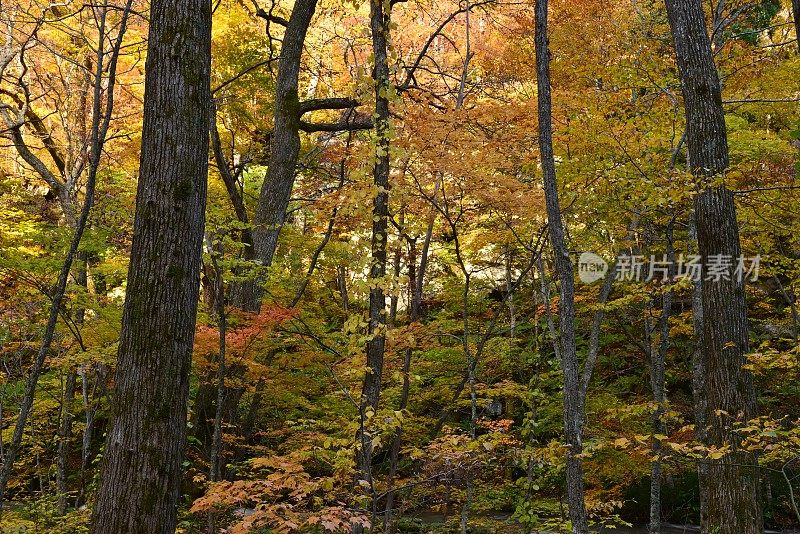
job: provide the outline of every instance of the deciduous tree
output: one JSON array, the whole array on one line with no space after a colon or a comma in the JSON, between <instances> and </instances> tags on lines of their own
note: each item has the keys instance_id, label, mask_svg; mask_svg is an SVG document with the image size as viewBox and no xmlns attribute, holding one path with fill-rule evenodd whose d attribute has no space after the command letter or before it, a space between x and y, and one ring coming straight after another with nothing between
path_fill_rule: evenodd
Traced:
<instances>
[{"instance_id":1,"label":"deciduous tree","mask_svg":"<svg viewBox=\"0 0 800 534\"><path fill-rule=\"evenodd\" d=\"M154 0L151 4L142 143L133 239L114 391L113 427L108 435L91 529L96 533L143 532L172 532L175 528L181 476L181 461L185 437L190 369L198 299L201 254L204 226L208 163L211 38L211 4L203 0Z\"/></svg>"}]
</instances>

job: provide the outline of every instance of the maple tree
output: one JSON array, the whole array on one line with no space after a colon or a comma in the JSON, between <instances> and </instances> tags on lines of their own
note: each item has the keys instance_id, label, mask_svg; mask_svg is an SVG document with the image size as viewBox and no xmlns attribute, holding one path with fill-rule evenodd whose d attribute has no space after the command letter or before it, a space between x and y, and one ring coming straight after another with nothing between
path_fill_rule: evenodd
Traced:
<instances>
[{"instance_id":1,"label":"maple tree","mask_svg":"<svg viewBox=\"0 0 800 534\"><path fill-rule=\"evenodd\" d=\"M703 532L738 533L800 526L800 344L800 254L797 179L800 174L800 87L796 0L636 0L443 0L76 1L4 0L0 1L0 448L0 530L50 532L583 532L632 524L643 531L662 532L666 523L699 525ZM698 263L706 269L698 280L688 275Z\"/></svg>"}]
</instances>

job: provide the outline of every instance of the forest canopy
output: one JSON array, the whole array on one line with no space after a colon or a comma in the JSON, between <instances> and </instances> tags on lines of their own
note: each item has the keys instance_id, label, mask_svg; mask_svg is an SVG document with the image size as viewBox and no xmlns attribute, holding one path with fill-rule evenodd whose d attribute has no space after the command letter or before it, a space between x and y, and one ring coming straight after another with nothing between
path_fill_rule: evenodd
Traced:
<instances>
[{"instance_id":1,"label":"forest canopy","mask_svg":"<svg viewBox=\"0 0 800 534\"><path fill-rule=\"evenodd\" d=\"M0 531L64 533L401 533L668 532L676 524L704 533L744 534L800 529L800 0L65 0L0 0Z\"/></svg>"}]
</instances>

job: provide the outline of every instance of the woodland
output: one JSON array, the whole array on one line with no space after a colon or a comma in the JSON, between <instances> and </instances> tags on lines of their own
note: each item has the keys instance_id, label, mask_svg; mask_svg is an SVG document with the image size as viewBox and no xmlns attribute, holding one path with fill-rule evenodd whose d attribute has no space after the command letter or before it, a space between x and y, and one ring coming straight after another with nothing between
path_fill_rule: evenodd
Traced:
<instances>
[{"instance_id":1,"label":"woodland","mask_svg":"<svg viewBox=\"0 0 800 534\"><path fill-rule=\"evenodd\" d=\"M653 533L754 534L800 527L800 0L12 0L0 4L0 533L193 533Z\"/></svg>"}]
</instances>

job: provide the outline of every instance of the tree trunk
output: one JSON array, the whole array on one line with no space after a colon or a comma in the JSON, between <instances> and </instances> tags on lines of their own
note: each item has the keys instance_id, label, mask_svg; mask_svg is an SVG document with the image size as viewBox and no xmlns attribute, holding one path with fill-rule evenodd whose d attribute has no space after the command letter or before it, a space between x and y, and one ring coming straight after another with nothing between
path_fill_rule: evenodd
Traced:
<instances>
[{"instance_id":1,"label":"tree trunk","mask_svg":"<svg viewBox=\"0 0 800 534\"><path fill-rule=\"evenodd\" d=\"M225 366L227 319L225 307L225 292L223 271L220 266L215 251L211 257L212 266L215 273L216 290L217 298L215 303L218 322L218 340L219 344L218 357L217 389L216 408L213 426L213 435L209 463L209 481L214 482L222 480L222 461L223 455L222 428L226 390L225 385ZM209 534L217 533L216 518L215 510L209 510L207 520ZM222 244L219 246L219 257L223 256Z\"/></svg>"},{"instance_id":2,"label":"tree trunk","mask_svg":"<svg viewBox=\"0 0 800 534\"><path fill-rule=\"evenodd\" d=\"M759 478L754 455L737 448L737 438L731 427L735 421L746 421L756 416L756 397L751 374L742 368L749 345L744 280L731 273L730 279L712 280L703 278L702 285L703 331L702 350L705 378L703 391L706 401L707 445L719 447L730 443L732 452L720 459L707 461L707 481L701 487L705 493L708 525L703 525L704 530L726 534L746 534L763 532L763 521L759 496ZM666 4L680 73L687 124L686 135L690 170L705 182L695 200L695 215L699 252L706 267L714 258L727 257L736 262L742 256L733 193L724 185L712 185L711 180L723 173L729 164L729 157L720 80L714 63L701 0L667 0Z\"/></svg>"},{"instance_id":3,"label":"tree trunk","mask_svg":"<svg viewBox=\"0 0 800 534\"><path fill-rule=\"evenodd\" d=\"M800 0L792 0L792 7L794 24L796 35L796 44L798 48L798 53L800 53Z\"/></svg>"},{"instance_id":4,"label":"tree trunk","mask_svg":"<svg viewBox=\"0 0 800 534\"><path fill-rule=\"evenodd\" d=\"M692 367L692 390L694 406L695 424L695 437L702 443L707 443L706 430L706 412L707 400L704 392L705 372L703 353L703 328L704 320L703 316L702 283L700 279L693 281L692 300L692 309L694 344L691 357ZM700 525L708 525L707 506L707 500L708 490L705 486L707 482L707 462L703 459L699 459L698 466ZM689 252L691 253L696 245L697 235L693 212L690 216L689 229Z\"/></svg>"},{"instance_id":5,"label":"tree trunk","mask_svg":"<svg viewBox=\"0 0 800 534\"><path fill-rule=\"evenodd\" d=\"M384 0L370 0L370 17L374 63L373 78L375 82L376 108L375 114L376 142L373 181L376 190L373 202L372 249L372 264L370 270L369 325L369 338L366 348L366 371L363 383L360 409L362 421L368 411L377 412L380 397L386 338L386 299L383 286L386 275L387 255L389 184L390 159L389 150L389 104L388 95L390 88L388 60L388 45L390 12L384 9ZM372 484L371 464L372 460L371 437L362 427L359 432L360 449L358 455L359 478ZM372 509L372 523L375 524L376 504L373 498Z\"/></svg>"},{"instance_id":6,"label":"tree trunk","mask_svg":"<svg viewBox=\"0 0 800 534\"><path fill-rule=\"evenodd\" d=\"M227 319L225 307L223 272L216 257L212 256L213 267L216 274L217 294L216 311L218 320L219 340L216 409L213 426L213 434L210 458L209 480L213 482L221 480L221 459L223 454L222 445L222 425L225 406L225 375L226 369L225 364Z\"/></svg>"},{"instance_id":7,"label":"tree trunk","mask_svg":"<svg viewBox=\"0 0 800 534\"><path fill-rule=\"evenodd\" d=\"M217 124L217 108L216 103L213 98L211 102L210 133L211 146L216 164L227 191L236 215L237 219L245 227L241 230L240 239L243 247L242 258L243 262L252 262L255 258L252 229L251 230L249 215L236 178L225 158ZM248 284L237 283L231 286L231 301L238 303L247 302ZM241 274L242 268L237 268L233 274ZM213 302L208 302L209 307L213 309ZM236 291L245 291L241 295ZM208 292L213 295L213 291Z\"/></svg>"},{"instance_id":8,"label":"tree trunk","mask_svg":"<svg viewBox=\"0 0 800 534\"><path fill-rule=\"evenodd\" d=\"M153 0L151 4L140 171L129 273L120 340L113 407L114 423L108 436L97 499L92 518L92 531L97 534L174 532L175 528L181 478L181 458L185 439L189 378L198 299L208 166L210 79L211 4L203 0Z\"/></svg>"},{"instance_id":9,"label":"tree trunk","mask_svg":"<svg viewBox=\"0 0 800 534\"><path fill-rule=\"evenodd\" d=\"M396 281L398 280L401 273L402 257L402 248L403 230L405 223L405 206L400 207L398 221L398 225L401 230L397 245L394 250L393 265L392 274L393 272L393 281L392 285L393 289L390 299L390 308L388 322L389 328L394 328L396 322L400 293L400 288L395 286Z\"/></svg>"},{"instance_id":10,"label":"tree trunk","mask_svg":"<svg viewBox=\"0 0 800 534\"><path fill-rule=\"evenodd\" d=\"M298 90L302 51L308 29L316 8L317 0L297 0L287 25L281 48L276 85L274 121L268 170L261 191L254 219L253 238L255 258L263 268L270 265L277 247L280 230L285 220L285 215L290 199L295 177L295 171L300 150L300 138L299 133L301 113L299 103ZM263 275L256 275L250 280L232 286L232 305L247 311L259 311L261 302Z\"/></svg>"},{"instance_id":11,"label":"tree trunk","mask_svg":"<svg viewBox=\"0 0 800 534\"><path fill-rule=\"evenodd\" d=\"M95 419L102 398L106 390L108 370L104 364L94 364L95 384L90 393L88 366L83 366L77 371L81 378L81 385L85 419L85 424L82 439L82 453L80 473L80 485L75 504L76 509L82 504L85 494L92 457L92 444Z\"/></svg>"},{"instance_id":12,"label":"tree trunk","mask_svg":"<svg viewBox=\"0 0 800 534\"><path fill-rule=\"evenodd\" d=\"M650 363L651 385L653 400L656 406L653 415L653 432L657 435L666 435L667 431L664 419L666 411L666 359L670 344L669 338L670 332L669 320L671 316L674 297L674 292L670 289L663 294L661 316L658 323L660 335L658 348L650 346ZM652 444L652 451L654 459L651 463L650 512L649 533L654 534L661 533L661 526L662 462L660 457L663 445L660 438L654 437ZM674 273L675 258L673 240L673 233L674 221L670 221L667 227L666 238L667 242L666 259L669 263L668 279L671 285Z\"/></svg>"},{"instance_id":13,"label":"tree trunk","mask_svg":"<svg viewBox=\"0 0 800 534\"><path fill-rule=\"evenodd\" d=\"M76 378L76 370L70 369L67 374L61 412L61 426L59 430L59 438L57 464L57 488L58 500L57 507L59 514L64 514L67 506L67 486L68 472L69 442L72 436L73 410L73 403L75 398ZM85 291L88 291L88 254L80 251L77 255L78 260L75 264L73 275L77 285ZM80 327L84 323L85 311L81 305L74 310L73 320L76 327Z\"/></svg>"},{"instance_id":14,"label":"tree trunk","mask_svg":"<svg viewBox=\"0 0 800 534\"><path fill-rule=\"evenodd\" d=\"M420 316L425 276L427 269L430 248L437 211L432 208L428 219L428 223L421 253L419 270L416 265L417 260L416 241L410 239L408 260L409 278L410 323L413 324L420 320ZM390 454L390 465L388 477L388 489L386 499L386 508L384 518L384 532L391 532L395 492L394 483L397 472L399 460L399 455L403 437L402 427L400 427L394 437ZM404 355L403 366L403 382L398 410L402 411L407 408L410 395L410 372L413 354L413 349L407 348ZM438 179L434 190L433 199L437 196L440 183Z\"/></svg>"},{"instance_id":15,"label":"tree trunk","mask_svg":"<svg viewBox=\"0 0 800 534\"><path fill-rule=\"evenodd\" d=\"M573 265L565 242L565 230L561 217L553 149L552 115L548 26L548 0L537 0L535 37L538 93L539 141L551 243L555 257L555 266L560 282L559 322L560 332L561 356L564 378L564 428L567 447L566 470L566 482L569 511L573 533L588 533L588 525L584 499L583 466L579 456L582 451L582 429L584 416L576 345L574 295L574 280Z\"/></svg>"},{"instance_id":16,"label":"tree trunk","mask_svg":"<svg viewBox=\"0 0 800 534\"><path fill-rule=\"evenodd\" d=\"M62 407L61 426L59 432L58 454L57 461L57 487L58 501L57 506L59 514L64 514L67 507L67 467L69 452L69 444L72 434L72 427L73 415L72 411L75 395L76 377L76 373L71 370L67 374L62 403Z\"/></svg>"},{"instance_id":17,"label":"tree trunk","mask_svg":"<svg viewBox=\"0 0 800 534\"><path fill-rule=\"evenodd\" d=\"M263 400L264 379L260 377L256 385L248 410L243 427L243 434L249 439L254 432L255 421Z\"/></svg>"}]
</instances>

